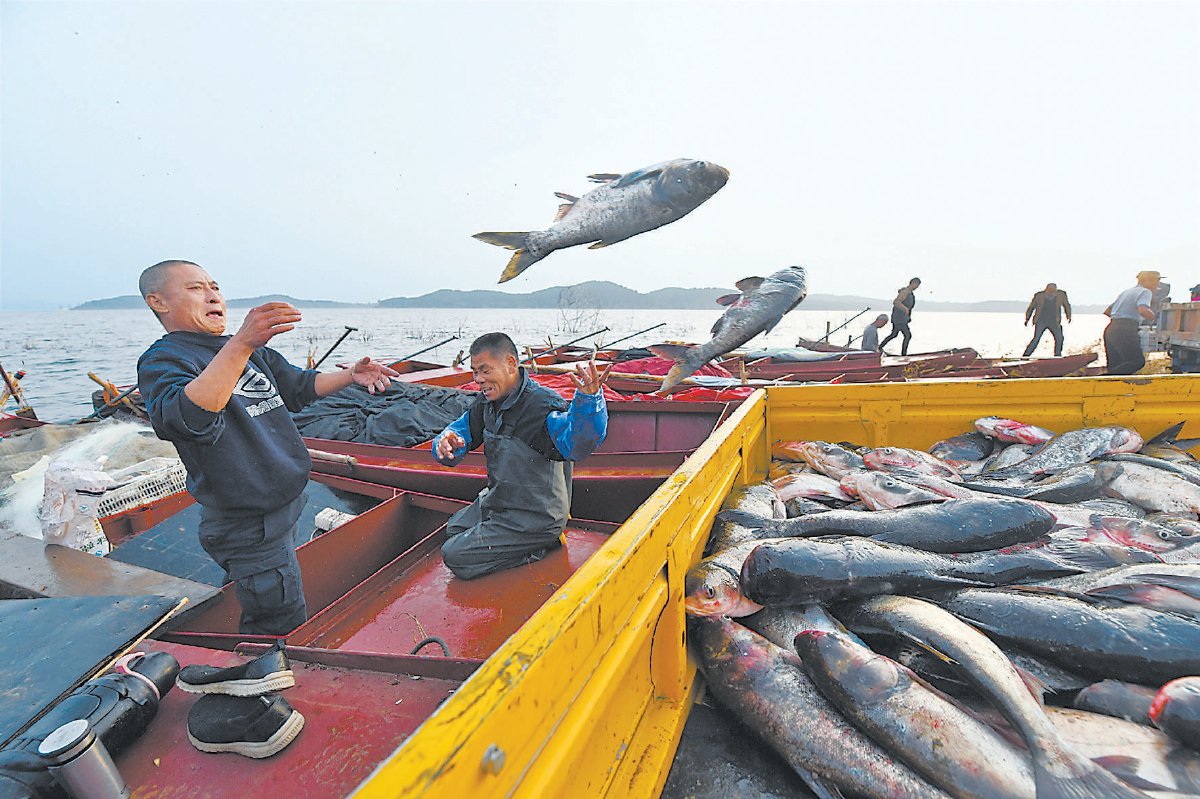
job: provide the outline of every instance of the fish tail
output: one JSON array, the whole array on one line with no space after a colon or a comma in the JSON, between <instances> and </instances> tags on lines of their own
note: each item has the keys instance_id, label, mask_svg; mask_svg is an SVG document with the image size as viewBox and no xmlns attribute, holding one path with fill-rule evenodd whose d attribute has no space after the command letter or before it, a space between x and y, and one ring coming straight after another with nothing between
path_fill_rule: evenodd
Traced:
<instances>
[{"instance_id":1,"label":"fish tail","mask_svg":"<svg viewBox=\"0 0 1200 799\"><path fill-rule=\"evenodd\" d=\"M498 282L503 283L516 277L533 264L546 256L533 256L527 249L529 236L529 232L482 232L473 235L474 238L483 242L515 251L511 259L502 273Z\"/></svg>"},{"instance_id":2,"label":"fish tail","mask_svg":"<svg viewBox=\"0 0 1200 799\"><path fill-rule=\"evenodd\" d=\"M675 364L666 375L659 393L665 393L696 371L703 364L694 362L693 353L694 348L682 345L661 344L647 347L657 357L673 360Z\"/></svg>"},{"instance_id":3,"label":"fish tail","mask_svg":"<svg viewBox=\"0 0 1200 799\"><path fill-rule=\"evenodd\" d=\"M1064 746L1054 746L1032 759L1037 799L1146 799L1146 794L1122 781L1105 769Z\"/></svg>"}]
</instances>

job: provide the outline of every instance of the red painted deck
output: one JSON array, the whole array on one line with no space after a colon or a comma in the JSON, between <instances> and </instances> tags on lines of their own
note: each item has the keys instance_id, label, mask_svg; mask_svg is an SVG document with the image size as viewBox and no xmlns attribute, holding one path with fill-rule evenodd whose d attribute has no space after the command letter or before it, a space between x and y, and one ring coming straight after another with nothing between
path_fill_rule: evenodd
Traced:
<instances>
[{"instance_id":1,"label":"red painted deck","mask_svg":"<svg viewBox=\"0 0 1200 799\"><path fill-rule=\"evenodd\" d=\"M453 577L440 558L445 522L464 502L404 492L297 549L311 619L286 636L289 645L361 653L407 655L422 638L436 635L446 640L453 658L484 659L517 630L616 529L617 524L572 520L565 533L566 545L539 562L467 582ZM180 622L163 638L174 642L231 650L240 642L269 640L236 633L241 608L231 584L221 589L219 597ZM420 652L423 657L442 657L436 644Z\"/></svg>"},{"instance_id":2,"label":"red painted deck","mask_svg":"<svg viewBox=\"0 0 1200 799\"><path fill-rule=\"evenodd\" d=\"M304 729L289 747L267 760L254 760L235 754L210 754L197 751L187 739L186 714L198 697L173 688L163 699L160 710L142 737L114 760L138 799L177 797L343 797L350 793L462 683L458 680L340 667L301 662L291 657L297 685L284 692L285 699L306 718ZM237 665L248 657L232 653L156 641L147 643L145 649L172 653L182 664Z\"/></svg>"},{"instance_id":3,"label":"red painted deck","mask_svg":"<svg viewBox=\"0 0 1200 799\"><path fill-rule=\"evenodd\" d=\"M307 646L370 652L408 652L413 645L431 635L444 639L453 657L485 659L528 619L607 538L604 534L570 528L566 534L567 545L536 563L469 581L456 579L444 565L439 550L443 535L432 536L416 549L411 560L394 562L298 630L291 638ZM440 648L431 644L422 654L440 654Z\"/></svg>"}]
</instances>

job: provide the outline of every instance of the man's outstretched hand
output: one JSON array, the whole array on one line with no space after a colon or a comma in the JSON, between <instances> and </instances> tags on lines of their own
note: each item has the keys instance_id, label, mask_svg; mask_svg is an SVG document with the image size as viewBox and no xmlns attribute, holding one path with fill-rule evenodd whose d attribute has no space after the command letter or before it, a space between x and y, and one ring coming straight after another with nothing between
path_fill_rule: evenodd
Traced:
<instances>
[{"instance_id":1,"label":"man's outstretched hand","mask_svg":"<svg viewBox=\"0 0 1200 799\"><path fill-rule=\"evenodd\" d=\"M575 372L568 373L571 380L577 390L587 394L595 394L600 391L603 384L616 364L610 364L603 373L599 373L594 361L589 361L586 367L582 364L576 364Z\"/></svg>"},{"instance_id":2,"label":"man's outstretched hand","mask_svg":"<svg viewBox=\"0 0 1200 799\"><path fill-rule=\"evenodd\" d=\"M244 345L250 350L255 350L266 345L274 336L292 330L301 319L301 312L289 303L283 302L269 302L251 309L247 314L239 330L231 339Z\"/></svg>"},{"instance_id":3,"label":"man's outstretched hand","mask_svg":"<svg viewBox=\"0 0 1200 799\"><path fill-rule=\"evenodd\" d=\"M378 393L387 389L391 382L391 378L396 377L400 374L380 362L373 361L370 357L364 357L351 365L349 369L353 382L366 388L372 394Z\"/></svg>"},{"instance_id":4,"label":"man's outstretched hand","mask_svg":"<svg viewBox=\"0 0 1200 799\"><path fill-rule=\"evenodd\" d=\"M437 440L436 449L436 454L439 460L445 461L449 461L453 459L455 450L465 446L466 444L462 437L452 431L447 431L441 438Z\"/></svg>"}]
</instances>

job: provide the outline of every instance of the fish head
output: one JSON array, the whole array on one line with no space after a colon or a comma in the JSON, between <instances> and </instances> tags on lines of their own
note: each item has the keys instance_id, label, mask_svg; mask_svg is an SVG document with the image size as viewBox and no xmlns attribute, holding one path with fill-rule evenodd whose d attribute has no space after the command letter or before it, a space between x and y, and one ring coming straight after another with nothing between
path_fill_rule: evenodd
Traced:
<instances>
[{"instance_id":1,"label":"fish head","mask_svg":"<svg viewBox=\"0 0 1200 799\"><path fill-rule=\"evenodd\" d=\"M841 482L843 490L860 497L871 510L892 509L916 504L944 500L944 497L898 479L889 474L880 472L862 472L848 475Z\"/></svg>"},{"instance_id":2,"label":"fish head","mask_svg":"<svg viewBox=\"0 0 1200 799\"><path fill-rule=\"evenodd\" d=\"M684 603L686 614L707 617L719 616L742 617L756 612L763 607L746 598L741 589L740 577L733 571L710 561L704 561L690 569L685 576L685 592Z\"/></svg>"},{"instance_id":3,"label":"fish head","mask_svg":"<svg viewBox=\"0 0 1200 799\"><path fill-rule=\"evenodd\" d=\"M800 449L800 453L806 462L814 469L821 473L831 477L839 478L851 471L863 468L864 464L862 457L836 444L820 441L804 442Z\"/></svg>"},{"instance_id":4,"label":"fish head","mask_svg":"<svg viewBox=\"0 0 1200 799\"><path fill-rule=\"evenodd\" d=\"M985 417L975 421L976 429L983 434L1003 442L1035 445L1045 443L1055 436L1051 431L1038 427L1013 420L996 417Z\"/></svg>"},{"instance_id":5,"label":"fish head","mask_svg":"<svg viewBox=\"0 0 1200 799\"><path fill-rule=\"evenodd\" d=\"M1101 516L1093 519L1087 538L1093 541L1107 539L1123 547L1135 549L1158 554L1172 551L1182 546L1190 544L1197 540L1193 532L1187 531L1179 531L1163 525L1136 518L1109 516Z\"/></svg>"},{"instance_id":6,"label":"fish head","mask_svg":"<svg viewBox=\"0 0 1200 799\"><path fill-rule=\"evenodd\" d=\"M922 466L922 461L918 460L909 450L891 446L877 448L870 451L863 456L864 463L870 469L883 471L893 467L915 469Z\"/></svg>"},{"instance_id":7,"label":"fish head","mask_svg":"<svg viewBox=\"0 0 1200 799\"><path fill-rule=\"evenodd\" d=\"M795 441L779 441L772 444L771 451L772 458L782 460L797 462L804 462L806 458L803 453L806 447L813 442Z\"/></svg>"},{"instance_id":8,"label":"fish head","mask_svg":"<svg viewBox=\"0 0 1200 799\"><path fill-rule=\"evenodd\" d=\"M1105 454L1128 453L1136 453L1143 447L1144 441L1140 434L1133 430L1121 427L1113 427L1112 432L1112 437Z\"/></svg>"},{"instance_id":9,"label":"fish head","mask_svg":"<svg viewBox=\"0 0 1200 799\"><path fill-rule=\"evenodd\" d=\"M1190 703L1194 703L1200 700L1200 677L1181 677L1163 685L1153 700L1148 714L1153 722L1157 725L1172 701L1186 700Z\"/></svg>"},{"instance_id":10,"label":"fish head","mask_svg":"<svg viewBox=\"0 0 1200 799\"><path fill-rule=\"evenodd\" d=\"M794 646L803 662L819 663L829 678L839 683L858 701L864 703L876 701L902 685L902 675L897 664L852 641L847 635L833 631L808 629L801 632L795 637Z\"/></svg>"},{"instance_id":11,"label":"fish head","mask_svg":"<svg viewBox=\"0 0 1200 799\"><path fill-rule=\"evenodd\" d=\"M712 196L726 184L730 176L729 170L709 161L686 159L678 159L665 166L659 178L662 191L673 204L682 205L698 205Z\"/></svg>"}]
</instances>

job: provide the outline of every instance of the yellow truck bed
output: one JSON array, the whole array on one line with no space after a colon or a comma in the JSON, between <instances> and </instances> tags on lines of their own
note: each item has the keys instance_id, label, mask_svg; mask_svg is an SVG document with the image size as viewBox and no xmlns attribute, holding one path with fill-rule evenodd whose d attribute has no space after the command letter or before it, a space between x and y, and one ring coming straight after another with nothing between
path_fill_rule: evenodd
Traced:
<instances>
[{"instance_id":1,"label":"yellow truck bed","mask_svg":"<svg viewBox=\"0 0 1200 799\"><path fill-rule=\"evenodd\" d=\"M810 439L924 448L941 439L972 429L973 420L989 414L1014 418L1059 431L1086 426L1125 425L1148 437L1187 419L1184 436L1200 436L1200 377L1182 375L1147 378L1094 378L782 387L755 392L635 513L587 563L385 762L357 790L357 797L470 797L657 797L662 790L696 687L696 669L687 652L682 598L685 572L699 558L715 514L732 486L765 478L772 441Z\"/></svg>"}]
</instances>

